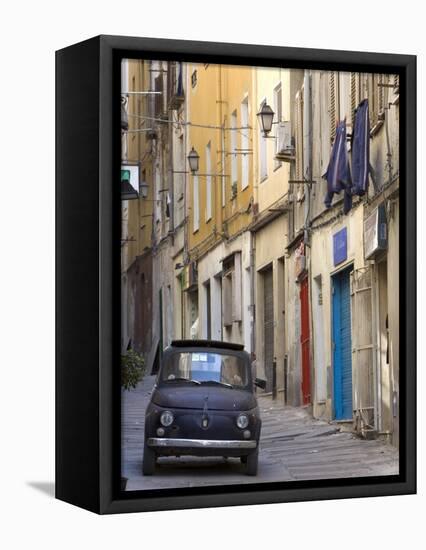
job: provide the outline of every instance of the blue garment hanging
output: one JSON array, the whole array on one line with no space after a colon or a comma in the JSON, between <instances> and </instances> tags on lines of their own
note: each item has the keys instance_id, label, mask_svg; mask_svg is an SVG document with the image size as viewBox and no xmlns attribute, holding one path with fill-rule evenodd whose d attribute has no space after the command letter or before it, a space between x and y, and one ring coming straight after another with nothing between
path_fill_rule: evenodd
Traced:
<instances>
[{"instance_id":1,"label":"blue garment hanging","mask_svg":"<svg viewBox=\"0 0 426 550\"><path fill-rule=\"evenodd\" d=\"M368 99L363 99L355 111L355 118L352 139L351 167L352 169L352 193L359 196L364 195L368 189L370 141L370 127L369 118Z\"/></svg>"},{"instance_id":2,"label":"blue garment hanging","mask_svg":"<svg viewBox=\"0 0 426 550\"><path fill-rule=\"evenodd\" d=\"M328 209L331 205L334 193L339 193L344 189L344 213L346 214L351 209L352 205L351 187L352 187L347 148L346 141L347 143L346 120L339 122L336 129L336 137L332 149L329 164L326 172L323 177L327 180L327 191L324 202Z\"/></svg>"}]
</instances>

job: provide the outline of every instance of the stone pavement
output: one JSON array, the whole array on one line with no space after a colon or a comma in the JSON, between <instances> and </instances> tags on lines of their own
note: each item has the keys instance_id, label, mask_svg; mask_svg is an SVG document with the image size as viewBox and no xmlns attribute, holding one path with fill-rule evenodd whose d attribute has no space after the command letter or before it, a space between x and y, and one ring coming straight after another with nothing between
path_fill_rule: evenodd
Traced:
<instances>
[{"instance_id":1,"label":"stone pavement","mask_svg":"<svg viewBox=\"0 0 426 550\"><path fill-rule=\"evenodd\" d=\"M154 381L154 376L147 376L136 389L122 394L122 474L128 478L127 490L136 490L268 482L387 475L398 474L398 450L381 441L360 439L349 433L340 431L340 426L313 419L305 409L283 406L279 398L275 402L269 397L258 397L262 421L258 476L245 476L244 468L239 459L229 458L163 457L158 460L155 476L143 476L141 471L144 433L144 415Z\"/></svg>"}]
</instances>

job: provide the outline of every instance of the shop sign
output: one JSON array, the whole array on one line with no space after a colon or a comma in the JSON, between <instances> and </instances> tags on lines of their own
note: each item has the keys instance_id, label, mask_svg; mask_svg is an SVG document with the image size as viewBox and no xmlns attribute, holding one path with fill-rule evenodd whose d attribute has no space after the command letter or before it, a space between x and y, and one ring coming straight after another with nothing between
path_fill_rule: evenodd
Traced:
<instances>
[{"instance_id":1,"label":"shop sign","mask_svg":"<svg viewBox=\"0 0 426 550\"><path fill-rule=\"evenodd\" d=\"M333 261L335 266L343 262L347 259L347 228L345 227L333 235Z\"/></svg>"},{"instance_id":2,"label":"shop sign","mask_svg":"<svg viewBox=\"0 0 426 550\"><path fill-rule=\"evenodd\" d=\"M139 195L139 165L131 164L121 164L121 200L129 200L138 199Z\"/></svg>"}]
</instances>

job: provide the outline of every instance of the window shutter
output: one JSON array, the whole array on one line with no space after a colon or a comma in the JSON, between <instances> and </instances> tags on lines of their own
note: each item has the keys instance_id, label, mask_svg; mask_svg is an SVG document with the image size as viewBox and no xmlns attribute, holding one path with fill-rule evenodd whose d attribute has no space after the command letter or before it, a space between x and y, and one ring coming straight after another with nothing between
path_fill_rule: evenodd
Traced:
<instances>
[{"instance_id":1,"label":"window shutter","mask_svg":"<svg viewBox=\"0 0 426 550\"><path fill-rule=\"evenodd\" d=\"M339 110L338 103L338 76L336 72L332 71L329 74L329 106L330 128L330 141L333 142L335 138L336 132L337 115Z\"/></svg>"},{"instance_id":2,"label":"window shutter","mask_svg":"<svg viewBox=\"0 0 426 550\"><path fill-rule=\"evenodd\" d=\"M163 76L161 72L160 75L155 78L155 91L160 93L158 93L154 95L155 107L155 116L160 118L163 114Z\"/></svg>"},{"instance_id":3,"label":"window shutter","mask_svg":"<svg viewBox=\"0 0 426 550\"><path fill-rule=\"evenodd\" d=\"M249 183L249 158L248 154L249 144L249 132L248 125L249 127L248 115L248 97L241 103L241 125L244 129L241 130L241 146L243 153L241 159L241 187L243 190L248 187Z\"/></svg>"},{"instance_id":4,"label":"window shutter","mask_svg":"<svg viewBox=\"0 0 426 550\"><path fill-rule=\"evenodd\" d=\"M223 321L223 325L227 327L232 326L232 273L227 273L229 274L224 275L222 281L222 307Z\"/></svg>"},{"instance_id":5,"label":"window shutter","mask_svg":"<svg viewBox=\"0 0 426 550\"><path fill-rule=\"evenodd\" d=\"M359 77L360 87L360 101L364 99L368 98L368 75L364 73L360 73Z\"/></svg>"},{"instance_id":6,"label":"window shutter","mask_svg":"<svg viewBox=\"0 0 426 550\"><path fill-rule=\"evenodd\" d=\"M232 272L232 320L238 322L242 320L242 305L241 301L242 295L241 264L241 253L235 253L234 258L234 269Z\"/></svg>"},{"instance_id":7,"label":"window shutter","mask_svg":"<svg viewBox=\"0 0 426 550\"><path fill-rule=\"evenodd\" d=\"M384 110L384 95L385 89L383 85L384 83L385 85L385 75L381 74L377 76L377 82L378 112L378 117ZM387 80L387 75L386 78Z\"/></svg>"},{"instance_id":8,"label":"window shutter","mask_svg":"<svg viewBox=\"0 0 426 550\"><path fill-rule=\"evenodd\" d=\"M394 94L399 94L399 88L400 84L399 79L399 75L394 75L393 80L394 90Z\"/></svg>"},{"instance_id":9,"label":"window shutter","mask_svg":"<svg viewBox=\"0 0 426 550\"><path fill-rule=\"evenodd\" d=\"M237 130L234 129L237 127L237 114L235 110L231 115L231 127L230 134L231 154L232 152L231 159L231 184L235 184L238 180L238 159L236 149L237 151Z\"/></svg>"},{"instance_id":10,"label":"window shutter","mask_svg":"<svg viewBox=\"0 0 426 550\"><path fill-rule=\"evenodd\" d=\"M385 106L385 84L388 83L388 76L381 74L371 74L367 76L368 80L368 88L369 110L370 118L372 126L375 126L381 120L383 120L383 114Z\"/></svg>"},{"instance_id":11,"label":"window shutter","mask_svg":"<svg viewBox=\"0 0 426 550\"><path fill-rule=\"evenodd\" d=\"M360 102L361 81L361 77L360 73L354 72L351 73L350 82L351 106L351 113L352 127L354 126L355 110L358 106Z\"/></svg>"},{"instance_id":12,"label":"window shutter","mask_svg":"<svg viewBox=\"0 0 426 550\"><path fill-rule=\"evenodd\" d=\"M193 177L193 206L192 204L193 210L193 230L194 232L198 230L199 230L199 185L198 176L196 175L194 176Z\"/></svg>"}]
</instances>

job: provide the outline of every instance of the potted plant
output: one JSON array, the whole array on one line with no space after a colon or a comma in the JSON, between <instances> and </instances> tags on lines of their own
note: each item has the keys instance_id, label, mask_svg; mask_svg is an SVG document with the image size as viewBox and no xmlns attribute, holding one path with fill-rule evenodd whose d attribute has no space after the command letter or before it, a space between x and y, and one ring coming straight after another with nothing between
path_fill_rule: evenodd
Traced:
<instances>
[{"instance_id":1,"label":"potted plant","mask_svg":"<svg viewBox=\"0 0 426 550\"><path fill-rule=\"evenodd\" d=\"M129 349L125 353L121 355L121 385L123 389L129 391L132 389L136 388L137 384L141 381L145 372L145 363L142 355L133 349ZM126 490L127 478L123 476L121 478L121 491Z\"/></svg>"}]
</instances>

